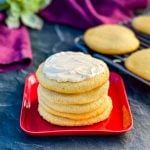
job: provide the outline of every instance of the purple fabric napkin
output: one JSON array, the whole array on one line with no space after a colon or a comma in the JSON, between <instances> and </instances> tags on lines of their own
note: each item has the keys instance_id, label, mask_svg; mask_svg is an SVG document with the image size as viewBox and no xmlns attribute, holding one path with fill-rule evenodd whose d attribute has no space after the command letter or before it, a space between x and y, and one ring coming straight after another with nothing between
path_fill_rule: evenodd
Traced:
<instances>
[{"instance_id":1,"label":"purple fabric napkin","mask_svg":"<svg viewBox=\"0 0 150 150\"><path fill-rule=\"evenodd\" d=\"M117 23L117 22L126 20L132 17L133 17L133 13L135 9L139 9L144 8L148 5L148 0L60 0L53 0L51 4L43 11L40 14L42 17L51 22L71 25L71 26L83 29L100 24L107 23L105 24L113 23Z\"/></svg>"},{"instance_id":2,"label":"purple fabric napkin","mask_svg":"<svg viewBox=\"0 0 150 150\"><path fill-rule=\"evenodd\" d=\"M4 72L6 71L18 69L23 68L27 66L31 63L32 58L32 54L30 40L27 29L23 26L18 29L10 29L3 23L4 17L4 15L0 14L0 72Z\"/></svg>"}]
</instances>

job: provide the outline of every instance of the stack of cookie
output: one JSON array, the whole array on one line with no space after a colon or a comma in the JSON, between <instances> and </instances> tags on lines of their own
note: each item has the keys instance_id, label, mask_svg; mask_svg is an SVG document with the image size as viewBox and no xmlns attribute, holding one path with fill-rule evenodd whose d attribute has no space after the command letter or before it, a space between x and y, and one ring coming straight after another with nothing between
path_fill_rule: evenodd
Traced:
<instances>
[{"instance_id":1,"label":"stack of cookie","mask_svg":"<svg viewBox=\"0 0 150 150\"><path fill-rule=\"evenodd\" d=\"M111 99L108 95L109 81L109 71L105 63L90 56L82 53L68 52L62 52L51 56L43 63L39 67L36 73L39 82L38 93L38 103L39 101L38 110L40 115L47 121L53 124L64 126L79 126L90 125L104 120L108 118L111 112L112 108L112 103Z\"/></svg>"}]
</instances>

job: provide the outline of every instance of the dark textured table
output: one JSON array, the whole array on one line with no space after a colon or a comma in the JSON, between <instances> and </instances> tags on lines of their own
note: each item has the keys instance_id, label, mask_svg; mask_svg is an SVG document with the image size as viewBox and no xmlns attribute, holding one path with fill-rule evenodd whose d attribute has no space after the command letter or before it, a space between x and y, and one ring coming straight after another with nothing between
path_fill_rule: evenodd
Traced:
<instances>
[{"instance_id":1,"label":"dark textured table","mask_svg":"<svg viewBox=\"0 0 150 150\"><path fill-rule=\"evenodd\" d=\"M98 149L107 150L111 149L118 150L124 149L145 150L149 150L150 148L150 88L142 83L117 70L114 68L110 67L110 70L117 72L123 77L125 84L132 112L133 113L134 125L133 129L129 132L121 135L109 136L83 136L49 137L34 137L27 135L20 129L19 122L20 113L23 93L24 85L24 81L27 75L37 69L38 65L50 55L59 51L66 50L76 50L73 42L74 38L83 32L78 30L70 27L59 25L52 25L45 23L44 29L40 31L30 30L30 34L32 43L33 55L33 63L29 68L5 73L0 73L0 150L7 149L25 150L30 149L37 150L46 149L60 149L64 150L69 149L86 149L93 150Z\"/></svg>"}]
</instances>

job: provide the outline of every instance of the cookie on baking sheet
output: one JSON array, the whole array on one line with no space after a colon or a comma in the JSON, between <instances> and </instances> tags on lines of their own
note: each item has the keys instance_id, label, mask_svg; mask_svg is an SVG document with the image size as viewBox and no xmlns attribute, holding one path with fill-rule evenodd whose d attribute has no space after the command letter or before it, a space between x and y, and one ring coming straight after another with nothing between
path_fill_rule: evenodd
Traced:
<instances>
[{"instance_id":1,"label":"cookie on baking sheet","mask_svg":"<svg viewBox=\"0 0 150 150\"><path fill-rule=\"evenodd\" d=\"M38 105L38 111L39 113L43 118L44 119L49 122L56 125L63 126L80 126L91 125L95 123L97 123L101 121L105 120L109 117L112 110L112 102L111 102L104 111L104 112L99 115L97 115L97 116L86 119L79 120L75 120L62 117L54 115L53 115L45 110L41 105Z\"/></svg>"},{"instance_id":2,"label":"cookie on baking sheet","mask_svg":"<svg viewBox=\"0 0 150 150\"><path fill-rule=\"evenodd\" d=\"M45 88L49 90L55 91L60 93L64 93L73 94L86 92L103 85L109 78L109 71L107 65L103 62L101 61L102 66L103 64L104 70L100 74L91 78L78 82L68 82L70 81L64 82L57 82L57 81L52 79L48 79L44 73L42 71L43 64L40 65L36 73L36 75L40 84Z\"/></svg>"},{"instance_id":3,"label":"cookie on baking sheet","mask_svg":"<svg viewBox=\"0 0 150 150\"><path fill-rule=\"evenodd\" d=\"M126 59L125 63L125 67L132 72L141 77L145 79L146 80L150 81L150 48L146 48L148 49L144 49L136 52L132 54Z\"/></svg>"},{"instance_id":4,"label":"cookie on baking sheet","mask_svg":"<svg viewBox=\"0 0 150 150\"><path fill-rule=\"evenodd\" d=\"M135 17L132 22L132 25L135 30L136 28L136 30L146 34L150 35L150 16L137 16L139 17Z\"/></svg>"},{"instance_id":5,"label":"cookie on baking sheet","mask_svg":"<svg viewBox=\"0 0 150 150\"><path fill-rule=\"evenodd\" d=\"M102 104L102 105L93 111L85 113L78 114L70 113L65 113L57 111L56 111L53 109L49 107L44 103L41 101L39 101L39 105L41 105L45 111L46 111L51 114L62 117L71 119L76 120L86 119L97 116L98 115L99 115L104 112L104 111L108 106L110 102L111 104L111 100L109 96L108 95L106 99Z\"/></svg>"},{"instance_id":6,"label":"cookie on baking sheet","mask_svg":"<svg viewBox=\"0 0 150 150\"><path fill-rule=\"evenodd\" d=\"M46 99L43 99L45 98L41 96L41 98L39 95L38 100L41 101L49 107L55 110L56 111L68 113L76 113L74 114L86 113L94 110L98 108L99 107L101 107L102 103L106 100L108 96L106 95L104 95L104 96L93 102L85 104L77 104L71 105L73 104L68 105L64 104L48 103Z\"/></svg>"},{"instance_id":7,"label":"cookie on baking sheet","mask_svg":"<svg viewBox=\"0 0 150 150\"><path fill-rule=\"evenodd\" d=\"M139 46L139 41L135 36L135 35L131 30L126 27L119 25L100 25L102 26L98 26L90 28L84 33L84 40L88 47L92 49L92 50L103 54L107 54L111 55L116 54L124 54L129 53L136 50Z\"/></svg>"},{"instance_id":8,"label":"cookie on baking sheet","mask_svg":"<svg viewBox=\"0 0 150 150\"><path fill-rule=\"evenodd\" d=\"M51 103L66 104L84 104L89 103L95 101L104 95L107 95L108 93L109 85L109 81L108 81L102 85L102 86L85 93L77 94L67 94L59 93L52 91L46 89L40 85L38 87L38 95L42 96L47 102L47 103Z\"/></svg>"}]
</instances>

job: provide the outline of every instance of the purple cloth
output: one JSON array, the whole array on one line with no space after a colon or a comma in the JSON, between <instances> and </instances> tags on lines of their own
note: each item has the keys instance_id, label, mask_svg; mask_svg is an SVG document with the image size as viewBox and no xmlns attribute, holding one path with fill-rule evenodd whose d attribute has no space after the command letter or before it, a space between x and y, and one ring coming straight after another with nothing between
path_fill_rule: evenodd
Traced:
<instances>
[{"instance_id":1,"label":"purple cloth","mask_svg":"<svg viewBox=\"0 0 150 150\"><path fill-rule=\"evenodd\" d=\"M93 26L106 23L106 24L113 23L117 23L117 22L126 20L132 17L133 17L133 13L135 9L139 9L144 8L148 5L148 0L60 0L53 0L51 4L43 11L40 14L42 17L51 22L58 23L67 24L78 28L85 29L90 27Z\"/></svg>"},{"instance_id":2,"label":"purple cloth","mask_svg":"<svg viewBox=\"0 0 150 150\"><path fill-rule=\"evenodd\" d=\"M0 72L4 72L6 71L18 69L23 68L27 66L31 63L32 58L32 54L30 40L27 29L23 26L18 29L10 29L3 24L4 17L1 13L0 15Z\"/></svg>"}]
</instances>

